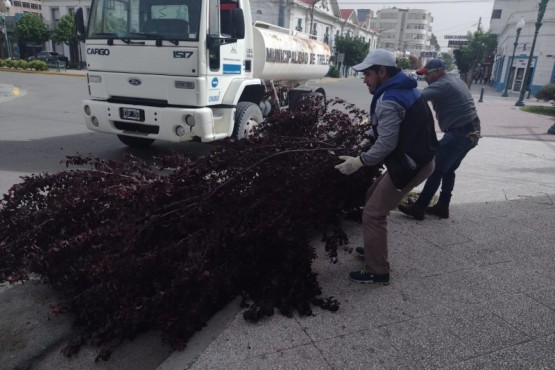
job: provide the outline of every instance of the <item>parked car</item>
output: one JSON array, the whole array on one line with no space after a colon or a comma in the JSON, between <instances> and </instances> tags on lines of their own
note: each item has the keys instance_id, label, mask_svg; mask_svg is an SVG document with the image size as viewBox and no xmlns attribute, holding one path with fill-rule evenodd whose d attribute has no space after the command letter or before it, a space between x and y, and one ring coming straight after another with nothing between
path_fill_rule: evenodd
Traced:
<instances>
[{"instance_id":1,"label":"parked car","mask_svg":"<svg viewBox=\"0 0 555 370\"><path fill-rule=\"evenodd\" d=\"M69 59L64 55L62 55L56 52L42 51L33 56L29 57L28 60L41 60L47 63L51 63L59 61L65 63L66 68L69 67Z\"/></svg>"}]
</instances>

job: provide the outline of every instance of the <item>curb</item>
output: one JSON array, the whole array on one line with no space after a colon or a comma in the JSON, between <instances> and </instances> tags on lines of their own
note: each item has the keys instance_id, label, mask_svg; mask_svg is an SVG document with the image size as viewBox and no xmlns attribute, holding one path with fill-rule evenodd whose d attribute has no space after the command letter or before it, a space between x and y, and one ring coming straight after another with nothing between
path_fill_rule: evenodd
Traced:
<instances>
[{"instance_id":1,"label":"curb","mask_svg":"<svg viewBox=\"0 0 555 370\"><path fill-rule=\"evenodd\" d=\"M13 72L20 73L39 74L56 75L60 75L76 77L85 77L87 72L86 70L79 71L73 70L67 71L65 72L51 71L50 70L46 71L24 70L14 69L0 68L0 72Z\"/></svg>"}]
</instances>

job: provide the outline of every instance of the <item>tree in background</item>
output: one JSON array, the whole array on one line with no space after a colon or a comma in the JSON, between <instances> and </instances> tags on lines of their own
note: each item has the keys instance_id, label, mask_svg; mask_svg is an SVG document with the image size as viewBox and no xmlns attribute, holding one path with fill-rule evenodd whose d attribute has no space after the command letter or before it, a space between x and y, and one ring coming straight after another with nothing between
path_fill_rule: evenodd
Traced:
<instances>
[{"instance_id":1,"label":"tree in background","mask_svg":"<svg viewBox=\"0 0 555 370\"><path fill-rule=\"evenodd\" d=\"M468 32L468 44L465 46L458 49L454 50L454 54L456 63L468 86L470 87L475 77L475 74L480 72L479 68L485 57L489 56L495 48L497 44L497 36L488 32L484 32L479 30L473 33Z\"/></svg>"},{"instance_id":2,"label":"tree in background","mask_svg":"<svg viewBox=\"0 0 555 370\"><path fill-rule=\"evenodd\" d=\"M454 59L452 55L448 53L441 53L441 58L444 62L446 66L446 70L449 71L453 70L454 68Z\"/></svg>"},{"instance_id":3,"label":"tree in background","mask_svg":"<svg viewBox=\"0 0 555 370\"><path fill-rule=\"evenodd\" d=\"M73 15L67 14L62 17L54 29L52 36L53 40L59 43L64 43L68 45L73 52L71 54L71 60L74 61L78 59L75 54L78 49L79 37L76 30L76 27Z\"/></svg>"},{"instance_id":4,"label":"tree in background","mask_svg":"<svg viewBox=\"0 0 555 370\"><path fill-rule=\"evenodd\" d=\"M412 65L410 59L408 58L401 58L397 60L397 64L400 69L411 69Z\"/></svg>"},{"instance_id":5,"label":"tree in background","mask_svg":"<svg viewBox=\"0 0 555 370\"><path fill-rule=\"evenodd\" d=\"M337 36L335 39L335 50L337 54L344 54L343 67L350 67L359 63L365 58L369 51L370 44L361 37L352 37L349 35L345 36Z\"/></svg>"},{"instance_id":6,"label":"tree in background","mask_svg":"<svg viewBox=\"0 0 555 370\"><path fill-rule=\"evenodd\" d=\"M40 16L34 13L24 13L16 23L15 28L16 35L19 41L23 43L31 43L34 56L35 53L35 48L37 44L41 45L50 39L50 33Z\"/></svg>"}]
</instances>

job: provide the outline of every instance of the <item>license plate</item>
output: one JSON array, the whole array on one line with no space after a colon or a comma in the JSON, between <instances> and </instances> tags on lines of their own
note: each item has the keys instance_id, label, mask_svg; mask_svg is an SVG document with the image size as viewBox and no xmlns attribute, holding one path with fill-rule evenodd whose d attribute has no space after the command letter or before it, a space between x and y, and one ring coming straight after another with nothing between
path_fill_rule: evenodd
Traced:
<instances>
[{"instance_id":1,"label":"license plate","mask_svg":"<svg viewBox=\"0 0 555 370\"><path fill-rule=\"evenodd\" d=\"M124 108L120 108L120 115L122 119L125 119L135 121L144 121L144 110L136 108L130 108L122 107Z\"/></svg>"}]
</instances>

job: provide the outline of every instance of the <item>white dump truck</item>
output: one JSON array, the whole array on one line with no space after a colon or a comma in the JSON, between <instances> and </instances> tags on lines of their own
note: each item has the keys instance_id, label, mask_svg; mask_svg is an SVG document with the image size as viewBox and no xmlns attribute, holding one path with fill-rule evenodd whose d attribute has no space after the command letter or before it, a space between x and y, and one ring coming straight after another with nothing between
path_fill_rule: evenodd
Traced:
<instances>
[{"instance_id":1,"label":"white dump truck","mask_svg":"<svg viewBox=\"0 0 555 370\"><path fill-rule=\"evenodd\" d=\"M135 147L146 147L156 140L176 142L194 140L208 142L232 136L242 138L248 135L254 127L277 110L294 107L306 95L326 95L323 89L310 90L305 84L307 80L323 77L329 70L330 49L327 44L311 39L308 35L264 23L252 24L249 0L93 0L87 27L85 27L81 8L76 13L76 24L79 33L85 36L88 90L91 98L83 102L85 120L88 129L117 135L124 144Z\"/></svg>"}]
</instances>

